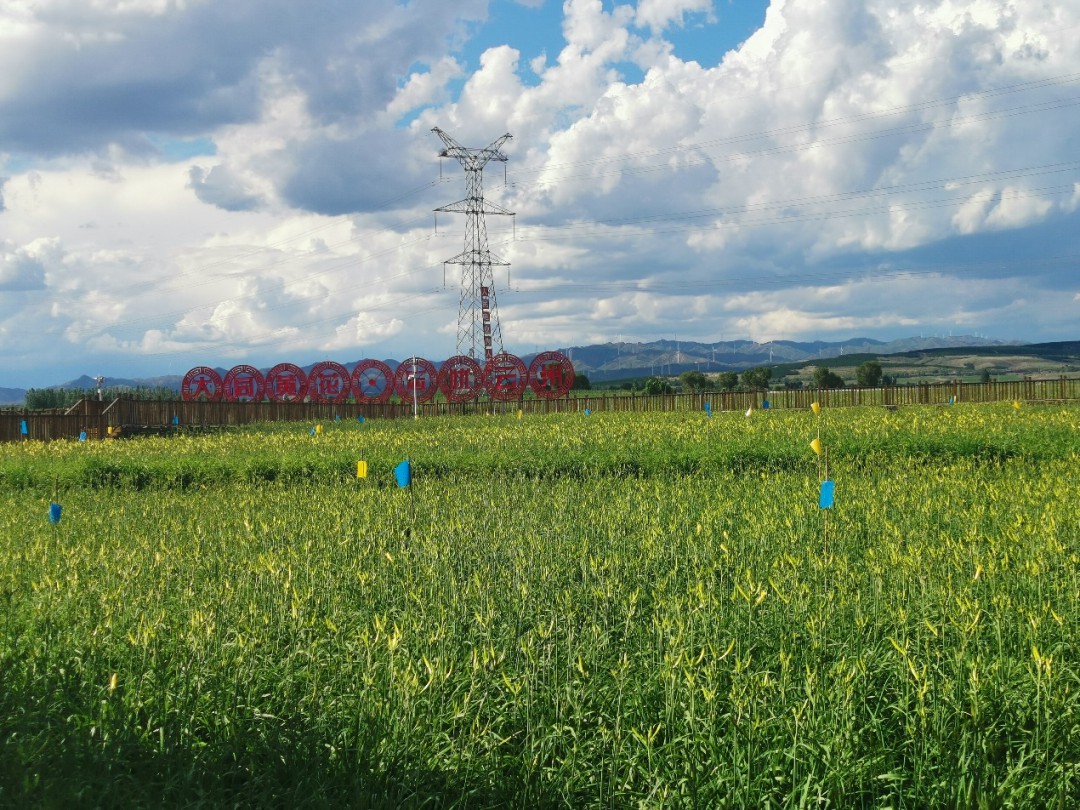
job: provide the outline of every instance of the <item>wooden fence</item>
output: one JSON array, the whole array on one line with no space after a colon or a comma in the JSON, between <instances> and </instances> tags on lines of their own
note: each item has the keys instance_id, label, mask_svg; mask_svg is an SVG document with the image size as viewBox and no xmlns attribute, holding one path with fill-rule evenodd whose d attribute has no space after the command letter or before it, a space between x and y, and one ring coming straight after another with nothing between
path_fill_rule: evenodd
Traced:
<instances>
[{"instance_id":1,"label":"wooden fence","mask_svg":"<svg viewBox=\"0 0 1080 810\"><path fill-rule=\"evenodd\" d=\"M476 401L465 403L432 402L418 406L420 417L485 413L534 413L628 411L639 412L703 410L707 402L714 411L744 411L751 407L761 408L766 398L772 410L808 409L815 400L825 407L942 405L953 402L968 403L1009 401L1052 402L1080 400L1080 378L1063 378L1001 382L924 384L863 389L788 389L765 392L715 392L696 394L640 395L592 395L554 400L528 399L509 402ZM89 441L104 438L118 425L122 435L169 432L276 421L317 422L340 420L410 418L413 414L412 403L358 404L283 403L279 402L245 403L166 401L150 401L122 398L106 403L86 399L66 411L9 410L0 412L0 441L78 439L84 433Z\"/></svg>"}]
</instances>

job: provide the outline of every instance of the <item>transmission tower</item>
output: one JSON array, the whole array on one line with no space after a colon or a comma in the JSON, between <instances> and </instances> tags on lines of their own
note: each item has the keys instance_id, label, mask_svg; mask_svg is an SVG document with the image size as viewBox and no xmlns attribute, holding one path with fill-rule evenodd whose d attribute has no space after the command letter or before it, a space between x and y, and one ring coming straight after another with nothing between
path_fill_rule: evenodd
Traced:
<instances>
[{"instance_id":1,"label":"transmission tower","mask_svg":"<svg viewBox=\"0 0 1080 810\"><path fill-rule=\"evenodd\" d=\"M483 149L464 148L445 132L436 127L431 130L442 140L445 146L438 156L456 159L466 172L466 196L463 200L435 209L436 212L465 213L467 217L463 252L452 258L445 260L445 264L459 264L463 267L460 293L457 340L457 352L476 359L481 345L485 361L491 359L495 353L493 347L498 346L498 353L504 352L491 267L510 264L488 250L485 214L514 215L510 211L483 198L482 173L484 166L491 160L505 162L509 159L499 148L513 136L505 134Z\"/></svg>"}]
</instances>

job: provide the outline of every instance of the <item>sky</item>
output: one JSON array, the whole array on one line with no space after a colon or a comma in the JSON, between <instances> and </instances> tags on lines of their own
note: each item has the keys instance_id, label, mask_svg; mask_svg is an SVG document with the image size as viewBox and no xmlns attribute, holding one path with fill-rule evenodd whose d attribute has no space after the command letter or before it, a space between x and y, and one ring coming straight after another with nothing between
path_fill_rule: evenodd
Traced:
<instances>
[{"instance_id":1,"label":"sky","mask_svg":"<svg viewBox=\"0 0 1080 810\"><path fill-rule=\"evenodd\" d=\"M87 374L123 378L185 373L190 367L423 357L439 362L456 353L461 266L443 263L464 250L466 216L436 210L466 196L463 167L440 157L436 126L467 148L483 148L507 134L505 156L482 172L484 198L515 215L485 217L490 250L507 262L493 273L504 350L517 354L613 341L835 340L961 334L1037 342L1080 338L1080 4L1027 0L405 0L8 0L0 6L0 387L42 387Z\"/></svg>"}]
</instances>

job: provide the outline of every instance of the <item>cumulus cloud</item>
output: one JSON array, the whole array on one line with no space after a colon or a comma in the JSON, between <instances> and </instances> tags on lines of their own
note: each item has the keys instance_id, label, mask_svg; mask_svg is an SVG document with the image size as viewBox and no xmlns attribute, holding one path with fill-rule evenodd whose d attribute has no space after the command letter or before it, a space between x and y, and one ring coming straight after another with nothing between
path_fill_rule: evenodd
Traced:
<instances>
[{"instance_id":1,"label":"cumulus cloud","mask_svg":"<svg viewBox=\"0 0 1080 810\"><path fill-rule=\"evenodd\" d=\"M393 205L403 192L431 182L436 142L431 135L426 146L404 147L400 135L392 130L356 133L346 137L318 133L290 150L288 169L281 174L279 192L284 202L292 207L329 215L380 210ZM415 153L424 154L428 159L427 173L415 171Z\"/></svg>"},{"instance_id":2,"label":"cumulus cloud","mask_svg":"<svg viewBox=\"0 0 1080 810\"><path fill-rule=\"evenodd\" d=\"M317 12L286 0L181 3L164 0L78 4L49 0L0 7L0 205L6 242L0 257L0 288L28 300L15 318L34 317L71 343L148 354L196 346L223 353L348 352L351 344L390 354L442 353L455 330L457 265L443 288L441 262L462 251L463 218L433 219L431 211L466 194L461 166L437 160L436 124L466 146L481 147L510 131L509 164L485 168L484 197L516 212L516 220L488 217L490 248L513 263L508 276L497 276L504 337L522 350L622 335L708 339L743 331L760 338L832 337L862 330L895 337L921 324L968 324L988 333L990 324L1021 316L1041 337L1067 333L1077 314L1072 265L1060 257L1079 250L1080 166L1075 159L1080 9L1025 0L772 2L762 27L718 59L682 60L678 37L691 27L719 26L710 0L517 2L543 13L561 13L561 41L508 41L469 55L464 47L488 16L485 0L333 3ZM16 321L2 324L0 347L10 352Z\"/></svg>"},{"instance_id":3,"label":"cumulus cloud","mask_svg":"<svg viewBox=\"0 0 1080 810\"><path fill-rule=\"evenodd\" d=\"M635 19L637 25L650 28L656 31L661 31L673 23L682 23L688 14L692 13L705 14L709 21L714 21L713 6L713 0L639 0L636 10Z\"/></svg>"},{"instance_id":4,"label":"cumulus cloud","mask_svg":"<svg viewBox=\"0 0 1080 810\"><path fill-rule=\"evenodd\" d=\"M405 5L388 0L336 4L317 13L287 0L238 0L229 3L79 4L54 0L29 6L17 5L0 11L0 41L0 149L57 155L81 150L96 151L110 143L137 144L137 133L149 131L184 136L259 119L267 75L284 73L305 95L310 113L328 125L379 112L397 93L396 79L417 62L436 63L445 55L448 37L467 21L476 21L487 13L484 0L467 0L452 4L421 0Z\"/></svg>"},{"instance_id":5,"label":"cumulus cloud","mask_svg":"<svg viewBox=\"0 0 1080 810\"><path fill-rule=\"evenodd\" d=\"M36 290L41 290L45 288L45 268L41 259L33 255L27 250L19 250L13 251L3 250L0 254L0 291L12 293Z\"/></svg>"},{"instance_id":6,"label":"cumulus cloud","mask_svg":"<svg viewBox=\"0 0 1080 810\"><path fill-rule=\"evenodd\" d=\"M208 170L200 166L192 166L189 170L189 186L200 200L208 204L217 206L228 211L244 211L256 209L261 203L259 196L248 189L241 178L232 170L226 166L219 164Z\"/></svg>"}]
</instances>

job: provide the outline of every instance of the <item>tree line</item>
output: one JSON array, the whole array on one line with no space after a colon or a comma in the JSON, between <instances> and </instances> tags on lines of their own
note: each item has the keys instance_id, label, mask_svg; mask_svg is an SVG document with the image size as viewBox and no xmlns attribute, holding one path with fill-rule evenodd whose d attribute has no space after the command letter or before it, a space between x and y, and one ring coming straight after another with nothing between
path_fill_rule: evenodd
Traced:
<instances>
[{"instance_id":1,"label":"tree line","mask_svg":"<svg viewBox=\"0 0 1080 810\"><path fill-rule=\"evenodd\" d=\"M63 409L68 408L84 399L98 399L97 389L89 388L32 388L27 391L24 401L25 408L31 410ZM162 386L116 386L103 388L101 396L102 400L108 402L114 400L122 395L141 400L158 401L168 401L177 399L177 392L173 389Z\"/></svg>"},{"instance_id":2,"label":"tree line","mask_svg":"<svg viewBox=\"0 0 1080 810\"><path fill-rule=\"evenodd\" d=\"M678 389L688 393L699 393L709 391L759 391L768 390L772 382L772 368L764 366L748 369L740 374L733 371L727 371L711 376L696 370L683 372L678 379ZM895 384L895 380L885 375L879 361L867 361L857 367L855 385L864 388ZM816 366L813 376L812 388L834 389L846 387L845 380L826 366ZM669 380L659 377L652 377L645 381L642 391L647 394L661 394L674 393L677 387ZM785 382L784 387L801 387L801 382L793 383Z\"/></svg>"}]
</instances>

